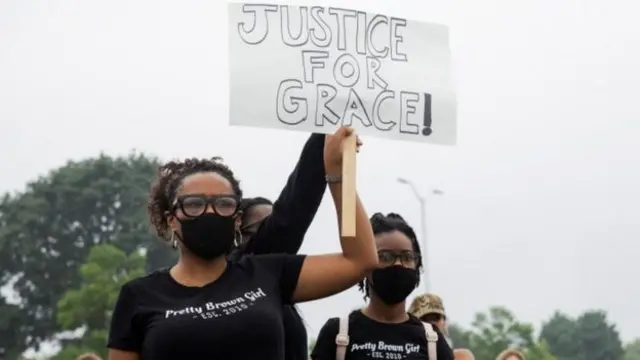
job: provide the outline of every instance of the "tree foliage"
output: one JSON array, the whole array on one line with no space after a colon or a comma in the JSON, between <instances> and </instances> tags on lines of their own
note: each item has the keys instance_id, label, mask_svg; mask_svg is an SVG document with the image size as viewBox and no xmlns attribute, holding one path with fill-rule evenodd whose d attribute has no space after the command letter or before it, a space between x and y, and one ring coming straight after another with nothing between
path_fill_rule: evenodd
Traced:
<instances>
[{"instance_id":1,"label":"tree foliage","mask_svg":"<svg viewBox=\"0 0 640 360\"><path fill-rule=\"evenodd\" d=\"M640 360L640 339L637 339L632 342L626 345L624 349L624 353L623 360Z\"/></svg>"},{"instance_id":2,"label":"tree foliage","mask_svg":"<svg viewBox=\"0 0 640 360\"><path fill-rule=\"evenodd\" d=\"M13 346L12 345L24 339L27 334L21 332L21 328L15 326L21 322L21 309L16 305L7 303L5 298L0 298L0 359L17 359L22 352L22 348Z\"/></svg>"},{"instance_id":3,"label":"tree foliage","mask_svg":"<svg viewBox=\"0 0 640 360\"><path fill-rule=\"evenodd\" d=\"M580 343L577 337L574 320L559 312L555 312L549 320L543 324L540 335L540 339L544 340L548 345L551 352L561 360L580 360L582 355Z\"/></svg>"},{"instance_id":4,"label":"tree foliage","mask_svg":"<svg viewBox=\"0 0 640 360\"><path fill-rule=\"evenodd\" d=\"M470 329L466 330L456 325L449 328L449 333L456 348L471 348L477 359L488 360L493 360L504 350L510 348L516 348L525 352L528 360L555 360L554 356L550 353L546 344L536 342L534 338L534 329L532 325L518 321L512 312L503 307L491 307L487 313L477 313Z\"/></svg>"},{"instance_id":5,"label":"tree foliage","mask_svg":"<svg viewBox=\"0 0 640 360\"><path fill-rule=\"evenodd\" d=\"M521 349L533 345L532 337L533 327L529 324L524 324L517 321L512 313L507 309L503 307L491 307L487 313L477 313L472 324L472 332L470 338L471 347L478 358L485 359L494 359L505 349L513 347Z\"/></svg>"},{"instance_id":6,"label":"tree foliage","mask_svg":"<svg viewBox=\"0 0 640 360\"><path fill-rule=\"evenodd\" d=\"M71 162L28 184L24 192L3 196L0 206L0 287L9 285L19 298L18 307L1 302L3 316L0 322L0 353L18 353L31 346L37 346L41 341L52 338L61 330L57 322L56 305L67 289L76 288L82 283L77 269L87 256L91 248L98 244L112 244L128 254L138 249L147 247L157 241L148 224L145 209L147 191L159 164L156 159L137 154L124 157L112 158L105 155L77 162ZM171 256L170 250L166 250L165 261ZM11 316L5 317L5 309ZM162 256L156 256L162 263Z\"/></svg>"},{"instance_id":7,"label":"tree foliage","mask_svg":"<svg viewBox=\"0 0 640 360\"><path fill-rule=\"evenodd\" d=\"M549 346L550 350L561 360L621 360L625 354L619 334L614 325L608 323L606 313L600 310L586 311L575 320L559 312L555 313L549 321L543 324L540 336Z\"/></svg>"},{"instance_id":8,"label":"tree foliage","mask_svg":"<svg viewBox=\"0 0 640 360\"><path fill-rule=\"evenodd\" d=\"M83 330L83 335L78 339L74 339L66 344L61 352L54 357L55 360L72 360L81 354L89 351L100 352L105 349L110 321L111 313L122 285L128 281L144 274L145 259L138 251L128 255L113 245L104 244L93 247L85 263L81 266L79 271L82 283L78 288L67 291L57 305L57 320L63 330Z\"/></svg>"},{"instance_id":9,"label":"tree foliage","mask_svg":"<svg viewBox=\"0 0 640 360\"><path fill-rule=\"evenodd\" d=\"M448 327L448 334L455 348L465 348L469 349L471 345L471 332L466 330L460 326L456 324L449 324Z\"/></svg>"}]
</instances>

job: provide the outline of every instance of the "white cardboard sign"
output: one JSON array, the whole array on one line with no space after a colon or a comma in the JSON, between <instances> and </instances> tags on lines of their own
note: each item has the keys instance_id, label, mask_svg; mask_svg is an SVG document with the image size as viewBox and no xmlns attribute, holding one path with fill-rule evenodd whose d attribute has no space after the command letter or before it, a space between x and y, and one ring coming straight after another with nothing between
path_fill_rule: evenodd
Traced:
<instances>
[{"instance_id":1,"label":"white cardboard sign","mask_svg":"<svg viewBox=\"0 0 640 360\"><path fill-rule=\"evenodd\" d=\"M247 3L230 3L229 7L230 85L230 125L298 130L308 132L332 133L340 125L354 126L359 134L401 140L450 145L456 144L456 100L453 86L447 26L413 21L394 17L341 8Z\"/></svg>"}]
</instances>

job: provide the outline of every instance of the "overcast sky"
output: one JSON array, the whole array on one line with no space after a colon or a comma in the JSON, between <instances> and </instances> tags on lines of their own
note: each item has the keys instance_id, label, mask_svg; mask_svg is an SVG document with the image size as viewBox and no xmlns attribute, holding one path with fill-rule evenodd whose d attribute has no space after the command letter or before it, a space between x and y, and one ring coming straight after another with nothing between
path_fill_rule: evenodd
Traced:
<instances>
[{"instance_id":1,"label":"overcast sky","mask_svg":"<svg viewBox=\"0 0 640 360\"><path fill-rule=\"evenodd\" d=\"M520 318L538 324L558 308L573 315L594 307L607 310L626 340L640 336L640 286L632 275L638 272L640 192L640 111L638 100L640 77L640 25L637 20L638 5L632 0L397 0L338 0L328 3L450 25L458 102L459 144L454 148L367 138L358 160L358 187L368 211L399 212L419 230L419 207L409 188L396 182L398 175L413 180L424 195L439 187L445 195L428 197L428 256L432 290L443 297L451 320L467 324L475 312L493 305L508 305ZM25 183L70 160L99 154L122 155L134 148L163 158L222 155L240 176L247 195L277 196L307 135L299 132L228 127L227 3L216 0L167 1L163 0L62 1L4 0L0 2L0 148L0 191L22 190ZM331 298L301 305L312 337L328 317L342 315L362 303L361 295L352 290ZM321 253L339 250L333 206L327 197L304 243L304 253Z\"/></svg>"}]
</instances>

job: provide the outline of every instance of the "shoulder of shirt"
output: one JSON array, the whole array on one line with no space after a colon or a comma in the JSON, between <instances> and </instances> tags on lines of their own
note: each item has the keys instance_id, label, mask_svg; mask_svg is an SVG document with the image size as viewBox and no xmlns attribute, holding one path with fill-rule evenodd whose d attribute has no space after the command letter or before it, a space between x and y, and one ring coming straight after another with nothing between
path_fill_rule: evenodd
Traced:
<instances>
[{"instance_id":1,"label":"shoulder of shirt","mask_svg":"<svg viewBox=\"0 0 640 360\"><path fill-rule=\"evenodd\" d=\"M352 310L348 315L349 318L351 319L361 317L365 315L362 313L362 309L354 309L356 310Z\"/></svg>"},{"instance_id":2,"label":"shoulder of shirt","mask_svg":"<svg viewBox=\"0 0 640 360\"><path fill-rule=\"evenodd\" d=\"M169 277L169 268L165 268L156 270L144 276L139 277L131 280L125 283L122 288L134 291L134 292L138 289L147 287L151 285L155 285L159 281L165 280L168 275Z\"/></svg>"},{"instance_id":3,"label":"shoulder of shirt","mask_svg":"<svg viewBox=\"0 0 640 360\"><path fill-rule=\"evenodd\" d=\"M263 262L264 260L272 257L272 254L261 255L247 254L241 254L237 253L237 255L232 258L229 258L229 264L233 266L239 266L241 267Z\"/></svg>"},{"instance_id":4,"label":"shoulder of shirt","mask_svg":"<svg viewBox=\"0 0 640 360\"><path fill-rule=\"evenodd\" d=\"M422 325L422 321L413 315L409 313L407 313L409 316L410 322Z\"/></svg>"},{"instance_id":5,"label":"shoulder of shirt","mask_svg":"<svg viewBox=\"0 0 640 360\"><path fill-rule=\"evenodd\" d=\"M323 326L323 329L333 332L337 333L339 328L339 324L340 318L338 317L332 317L327 320Z\"/></svg>"},{"instance_id":6,"label":"shoulder of shirt","mask_svg":"<svg viewBox=\"0 0 640 360\"><path fill-rule=\"evenodd\" d=\"M410 320L410 324L419 326L422 330L423 326L424 328L423 321L414 316L410 314L409 313ZM431 324L434 331L438 334L439 340L441 339L445 339L444 335L440 329L436 326L432 324Z\"/></svg>"}]
</instances>

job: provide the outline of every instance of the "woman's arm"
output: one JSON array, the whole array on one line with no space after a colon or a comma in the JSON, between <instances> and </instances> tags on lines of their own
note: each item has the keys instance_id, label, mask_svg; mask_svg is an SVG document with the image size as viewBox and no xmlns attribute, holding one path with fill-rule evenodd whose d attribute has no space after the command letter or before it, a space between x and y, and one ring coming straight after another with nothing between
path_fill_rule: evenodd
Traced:
<instances>
[{"instance_id":1,"label":"woman's arm","mask_svg":"<svg viewBox=\"0 0 640 360\"><path fill-rule=\"evenodd\" d=\"M140 358L138 354L130 352L113 349L109 349L108 354L108 360L139 360Z\"/></svg>"},{"instance_id":2,"label":"woman's arm","mask_svg":"<svg viewBox=\"0 0 640 360\"><path fill-rule=\"evenodd\" d=\"M279 253L296 254L300 248L304 237L319 208L326 188L325 173L323 162L323 151L325 139L325 134L312 134L306 142L296 166L290 175L286 184L273 206L273 212L263 220L256 232L242 250L242 254L256 254Z\"/></svg>"},{"instance_id":3,"label":"woman's arm","mask_svg":"<svg viewBox=\"0 0 640 360\"><path fill-rule=\"evenodd\" d=\"M373 233L368 216L358 196L356 202L356 237L341 237L342 254L335 254L305 257L293 297L294 302L308 301L326 297L345 290L354 285L364 277L366 273L376 267L378 259ZM328 175L340 175L342 164L342 148L345 138L349 136L355 136L352 129L343 127L338 130L335 135L328 137L325 147L325 168ZM342 203L342 187L340 183L332 183L329 187L335 206L338 220L340 224Z\"/></svg>"}]
</instances>

